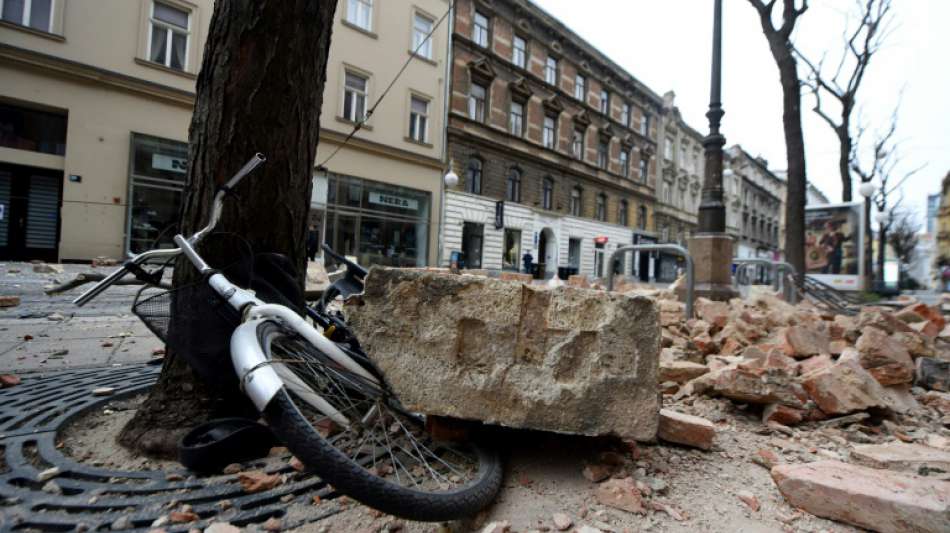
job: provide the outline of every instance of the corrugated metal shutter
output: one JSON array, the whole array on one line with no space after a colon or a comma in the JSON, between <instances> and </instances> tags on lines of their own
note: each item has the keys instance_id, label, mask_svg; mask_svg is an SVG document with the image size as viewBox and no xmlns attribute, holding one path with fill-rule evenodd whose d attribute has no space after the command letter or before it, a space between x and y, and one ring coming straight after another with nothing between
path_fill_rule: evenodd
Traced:
<instances>
[{"instance_id":1,"label":"corrugated metal shutter","mask_svg":"<svg viewBox=\"0 0 950 533\"><path fill-rule=\"evenodd\" d=\"M28 199L28 206L26 228L26 247L36 249L54 249L57 245L57 239L59 208L59 193L60 177L35 176L31 177Z\"/></svg>"},{"instance_id":2,"label":"corrugated metal shutter","mask_svg":"<svg viewBox=\"0 0 950 533\"><path fill-rule=\"evenodd\" d=\"M0 171L0 247L4 247L8 245L9 241L9 221L11 214L11 191L12 177L9 172Z\"/></svg>"}]
</instances>

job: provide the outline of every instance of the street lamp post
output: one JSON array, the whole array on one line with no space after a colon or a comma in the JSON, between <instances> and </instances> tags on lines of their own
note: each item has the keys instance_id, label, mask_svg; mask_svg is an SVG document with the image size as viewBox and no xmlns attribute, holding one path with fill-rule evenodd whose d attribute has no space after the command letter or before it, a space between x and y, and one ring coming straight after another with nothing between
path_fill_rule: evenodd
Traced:
<instances>
[{"instance_id":1,"label":"street lamp post","mask_svg":"<svg viewBox=\"0 0 950 533\"><path fill-rule=\"evenodd\" d=\"M863 229L865 237L864 244L864 258L863 262L864 268L864 290L869 292L872 288L873 256L871 214L871 199L875 192L876 188L870 181L864 181L859 187L859 192L864 198L864 227Z\"/></svg>"},{"instance_id":2,"label":"street lamp post","mask_svg":"<svg viewBox=\"0 0 950 533\"><path fill-rule=\"evenodd\" d=\"M705 165L704 170L704 179L699 210L698 233L690 239L689 248L695 264L696 295L716 300L727 300L738 295L732 285L731 269L733 257L734 240L726 231L726 208L723 181L723 147L726 141L719 128L724 113L721 100L721 46L722 0L715 0L714 5L710 102L706 115L709 121L709 134L703 139Z\"/></svg>"},{"instance_id":3,"label":"street lamp post","mask_svg":"<svg viewBox=\"0 0 950 533\"><path fill-rule=\"evenodd\" d=\"M438 248L437 253L437 266L441 268L443 260L443 250L444 244L443 240L445 221L445 209L446 189L454 188L459 183L459 177L452 168L451 160L447 172L443 177L440 187L440 219L439 223L437 244Z\"/></svg>"}]
</instances>

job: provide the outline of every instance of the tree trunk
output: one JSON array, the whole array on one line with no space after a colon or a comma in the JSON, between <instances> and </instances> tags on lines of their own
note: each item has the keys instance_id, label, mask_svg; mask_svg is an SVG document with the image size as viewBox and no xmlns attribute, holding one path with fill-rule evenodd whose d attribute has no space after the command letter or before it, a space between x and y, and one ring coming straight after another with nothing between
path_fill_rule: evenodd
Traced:
<instances>
[{"instance_id":1,"label":"tree trunk","mask_svg":"<svg viewBox=\"0 0 950 533\"><path fill-rule=\"evenodd\" d=\"M878 290L882 290L884 283L884 268L886 256L887 234L888 228L884 223L879 224L878 246L876 279L878 280Z\"/></svg>"},{"instance_id":2,"label":"tree trunk","mask_svg":"<svg viewBox=\"0 0 950 533\"><path fill-rule=\"evenodd\" d=\"M836 131L839 141L839 172L842 185L842 202L852 202L852 182L850 165L853 147L853 142L849 130L849 117L842 113L842 124Z\"/></svg>"},{"instance_id":3,"label":"tree trunk","mask_svg":"<svg viewBox=\"0 0 950 533\"><path fill-rule=\"evenodd\" d=\"M187 236L207 222L214 191L255 153L262 152L269 160L235 188L236 196L228 197L217 231L234 233L247 241L255 253L274 252L288 256L298 268L298 281L302 287L305 274L305 236L332 24L336 2L305 0L261 2L254 0L216 1L196 88L196 104L189 132L190 145L188 173L179 226ZM121 430L119 443L152 456L174 456L178 440L188 429L210 418L218 391L198 380L184 358L170 346L159 381L133 419ZM172 311L169 345L192 346L189 336L201 335L201 329ZM210 239L199 250L212 267L224 267L229 248ZM196 270L183 258L178 259L174 274L174 287L181 287L200 280ZM222 372L232 372L229 358L221 361Z\"/></svg>"}]
</instances>

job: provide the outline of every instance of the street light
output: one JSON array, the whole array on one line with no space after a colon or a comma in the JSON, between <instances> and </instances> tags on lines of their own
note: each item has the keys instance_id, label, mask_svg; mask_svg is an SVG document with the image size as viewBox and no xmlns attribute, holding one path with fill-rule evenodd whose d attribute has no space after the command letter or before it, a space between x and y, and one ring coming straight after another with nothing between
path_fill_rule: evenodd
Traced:
<instances>
[{"instance_id":1,"label":"street light","mask_svg":"<svg viewBox=\"0 0 950 533\"><path fill-rule=\"evenodd\" d=\"M454 188L458 184L459 180L459 176L450 168L448 172L444 175L443 180L446 188Z\"/></svg>"},{"instance_id":2,"label":"street light","mask_svg":"<svg viewBox=\"0 0 950 533\"><path fill-rule=\"evenodd\" d=\"M866 181L861 183L858 189L860 194L865 198L864 203L864 232L865 236L864 247L864 287L867 292L871 289L871 281L873 258L871 216L871 198L877 189L871 181Z\"/></svg>"},{"instance_id":3,"label":"street light","mask_svg":"<svg viewBox=\"0 0 950 533\"><path fill-rule=\"evenodd\" d=\"M452 163L450 162L448 171L443 177L442 185L440 188L440 224L438 230L437 249L437 266L442 267L443 251L443 237L445 221L445 207L446 189L453 188L459 184L459 177L452 168Z\"/></svg>"}]
</instances>

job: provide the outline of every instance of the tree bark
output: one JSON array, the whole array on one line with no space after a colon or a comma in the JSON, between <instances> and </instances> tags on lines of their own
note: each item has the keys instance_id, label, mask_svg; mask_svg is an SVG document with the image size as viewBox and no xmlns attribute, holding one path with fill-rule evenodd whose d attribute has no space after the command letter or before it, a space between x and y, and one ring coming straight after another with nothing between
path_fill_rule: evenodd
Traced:
<instances>
[{"instance_id":1,"label":"tree bark","mask_svg":"<svg viewBox=\"0 0 950 533\"><path fill-rule=\"evenodd\" d=\"M796 270L800 278L804 276L805 266L804 239L805 235L804 218L806 198L806 169L804 143L801 118L801 93L796 61L790 39L796 20L807 8L806 2L801 9L795 9L794 0L783 0L784 24L779 28L775 28L772 21L772 4L763 4L761 0L749 0L759 13L762 28L779 71L783 97L783 125L786 145L787 165L786 237L785 248L786 259Z\"/></svg>"},{"instance_id":2,"label":"tree bark","mask_svg":"<svg viewBox=\"0 0 950 533\"><path fill-rule=\"evenodd\" d=\"M269 160L236 187L236 195L228 198L216 232L232 232L248 242L255 253L274 252L287 255L298 268L298 283L303 286L306 265L305 236L331 32L336 2L325 0L287 0L264 2L253 0L216 1L196 87L196 102L189 133L189 166L179 226L188 236L207 222L214 192L257 151L263 153ZM170 347L158 382L140 409L119 434L120 444L153 456L175 456L178 439L189 429L209 419L219 392L199 380L181 355ZM173 308L169 345L191 346L188 335L201 335L201 328L189 323ZM230 254L227 246L209 239L199 250L212 267L222 267ZM176 264L173 285L177 288L199 281L199 274L183 257ZM222 372L231 372L230 359L222 360Z\"/></svg>"},{"instance_id":3,"label":"tree bark","mask_svg":"<svg viewBox=\"0 0 950 533\"><path fill-rule=\"evenodd\" d=\"M839 172L842 185L842 201L846 203L852 201L852 181L850 164L853 153L853 140L850 134L850 110L847 115L842 111L842 125L836 131L839 141Z\"/></svg>"}]
</instances>

